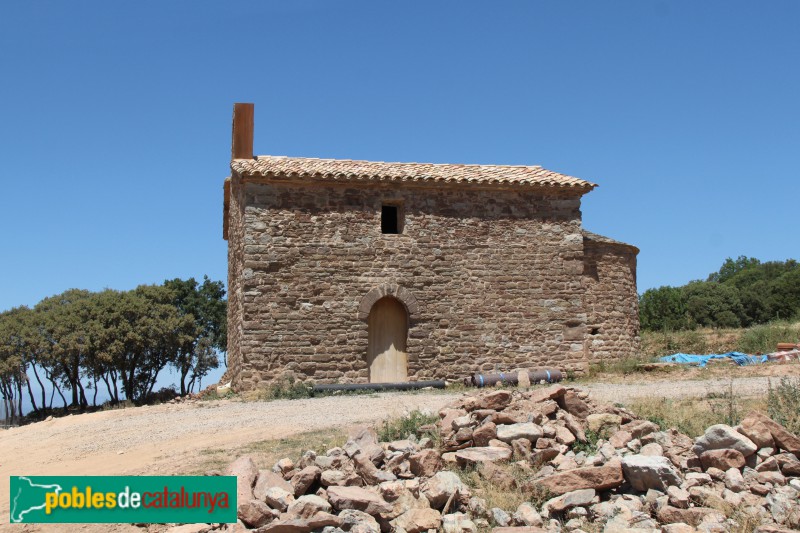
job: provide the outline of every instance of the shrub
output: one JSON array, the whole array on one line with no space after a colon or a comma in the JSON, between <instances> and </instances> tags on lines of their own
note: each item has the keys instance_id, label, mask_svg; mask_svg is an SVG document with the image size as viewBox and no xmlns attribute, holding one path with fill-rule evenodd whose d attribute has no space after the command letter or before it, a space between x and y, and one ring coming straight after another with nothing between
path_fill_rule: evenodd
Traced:
<instances>
[{"instance_id":1,"label":"shrub","mask_svg":"<svg viewBox=\"0 0 800 533\"><path fill-rule=\"evenodd\" d=\"M800 338L800 328L797 324L781 321L752 327L744 331L738 343L739 351L746 353L770 353L775 351L778 343L785 342L797 343Z\"/></svg>"},{"instance_id":2,"label":"shrub","mask_svg":"<svg viewBox=\"0 0 800 533\"><path fill-rule=\"evenodd\" d=\"M435 424L438 420L438 416L434 414L428 413L418 410L414 410L404 416L395 418L385 419L378 431L378 436L381 441L390 441L404 439L413 434L420 437L422 426ZM438 432L431 432L425 436L438 441Z\"/></svg>"},{"instance_id":3,"label":"shrub","mask_svg":"<svg viewBox=\"0 0 800 533\"><path fill-rule=\"evenodd\" d=\"M264 389L259 390L256 394L254 399L259 400L294 399L308 398L312 396L312 389L311 385L296 381L293 377L289 376L275 382Z\"/></svg>"},{"instance_id":4,"label":"shrub","mask_svg":"<svg viewBox=\"0 0 800 533\"><path fill-rule=\"evenodd\" d=\"M165 403L175 399L176 397L180 396L174 385L167 387L163 387L157 391L153 391L146 395L146 396L142 402L144 404L151 405L161 403Z\"/></svg>"},{"instance_id":5,"label":"shrub","mask_svg":"<svg viewBox=\"0 0 800 533\"><path fill-rule=\"evenodd\" d=\"M768 414L771 418L785 427L791 432L796 434L800 434L800 378L792 379L788 377L782 377L779 384L775 389L770 383L768 392L767 405Z\"/></svg>"},{"instance_id":6,"label":"shrub","mask_svg":"<svg viewBox=\"0 0 800 533\"><path fill-rule=\"evenodd\" d=\"M576 441L572 447L572 451L576 453L584 452L588 455L594 454L597 449L597 443L601 437L599 434L587 429L585 432L586 442Z\"/></svg>"}]
</instances>

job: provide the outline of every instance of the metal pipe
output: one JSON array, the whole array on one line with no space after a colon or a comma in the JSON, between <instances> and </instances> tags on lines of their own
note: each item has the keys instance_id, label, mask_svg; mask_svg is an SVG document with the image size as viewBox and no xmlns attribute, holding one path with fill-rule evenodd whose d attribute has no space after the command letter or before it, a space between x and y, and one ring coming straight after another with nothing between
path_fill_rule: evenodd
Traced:
<instances>
[{"instance_id":1,"label":"metal pipe","mask_svg":"<svg viewBox=\"0 0 800 533\"><path fill-rule=\"evenodd\" d=\"M493 386L499 382L504 384L515 385L518 383L519 373L515 372L491 374L476 374L471 377L471 384L476 387L484 387ZM528 376L531 383L536 383L543 381L550 383L560 382L564 377L561 371L556 369L539 369L541 370L528 371Z\"/></svg>"},{"instance_id":2,"label":"metal pipe","mask_svg":"<svg viewBox=\"0 0 800 533\"><path fill-rule=\"evenodd\" d=\"M421 381L407 382L385 383L344 384L321 384L312 386L312 392L350 391L363 390L373 390L377 391L386 390L409 390L425 388L429 387L442 389L446 387L446 382L443 380L435 380L431 381Z\"/></svg>"}]
</instances>

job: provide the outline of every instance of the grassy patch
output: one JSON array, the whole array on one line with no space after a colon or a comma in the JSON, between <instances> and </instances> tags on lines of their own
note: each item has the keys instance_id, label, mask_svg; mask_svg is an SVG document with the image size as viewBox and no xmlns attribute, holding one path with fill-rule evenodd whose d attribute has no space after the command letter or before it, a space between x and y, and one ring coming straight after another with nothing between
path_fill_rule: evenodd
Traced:
<instances>
[{"instance_id":1,"label":"grassy patch","mask_svg":"<svg viewBox=\"0 0 800 533\"><path fill-rule=\"evenodd\" d=\"M435 414L428 413L418 410L414 410L406 415L399 417L386 419L377 430L379 439L384 442L403 439L407 438L411 434L418 436L422 436L421 431L422 426L435 424L440 418ZM429 432L424 435L437 441L439 437L437 432Z\"/></svg>"}]
</instances>

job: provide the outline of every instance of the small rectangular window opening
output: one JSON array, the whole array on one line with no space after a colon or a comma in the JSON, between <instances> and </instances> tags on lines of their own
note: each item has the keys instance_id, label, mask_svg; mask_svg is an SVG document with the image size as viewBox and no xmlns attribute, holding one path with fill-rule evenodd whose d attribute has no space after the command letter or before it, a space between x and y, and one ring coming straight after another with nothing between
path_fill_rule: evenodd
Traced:
<instances>
[{"instance_id":1,"label":"small rectangular window opening","mask_svg":"<svg viewBox=\"0 0 800 533\"><path fill-rule=\"evenodd\" d=\"M396 205L382 205L381 218L381 232L384 234L397 234L401 233L400 208Z\"/></svg>"}]
</instances>

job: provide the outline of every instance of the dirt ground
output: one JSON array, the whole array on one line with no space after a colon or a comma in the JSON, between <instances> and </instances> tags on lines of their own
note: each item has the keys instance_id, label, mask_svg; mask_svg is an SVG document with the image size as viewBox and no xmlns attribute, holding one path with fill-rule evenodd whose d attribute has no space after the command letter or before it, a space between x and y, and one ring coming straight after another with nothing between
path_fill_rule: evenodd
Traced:
<instances>
[{"instance_id":1,"label":"dirt ground","mask_svg":"<svg viewBox=\"0 0 800 533\"><path fill-rule=\"evenodd\" d=\"M257 450L266 443L302 444L288 440L313 432L316 438L339 435L348 428L359 425L376 425L388 417L396 417L415 409L436 411L463 392L406 392L262 402L226 400L152 406L75 415L0 431L0 531L83 531L90 533L105 531L143 531L133 526L63 526L9 525L9 475L155 475L197 474L226 463L244 451ZM746 368L704 374L684 374L680 372L658 372L625 377L609 376L577 385L588 390L597 401L624 403L638 397L700 397L725 390L733 382L737 396L756 396L766 394L769 382L778 379L771 369L766 376ZM778 375L800 376L800 365L781 365Z\"/></svg>"}]
</instances>

